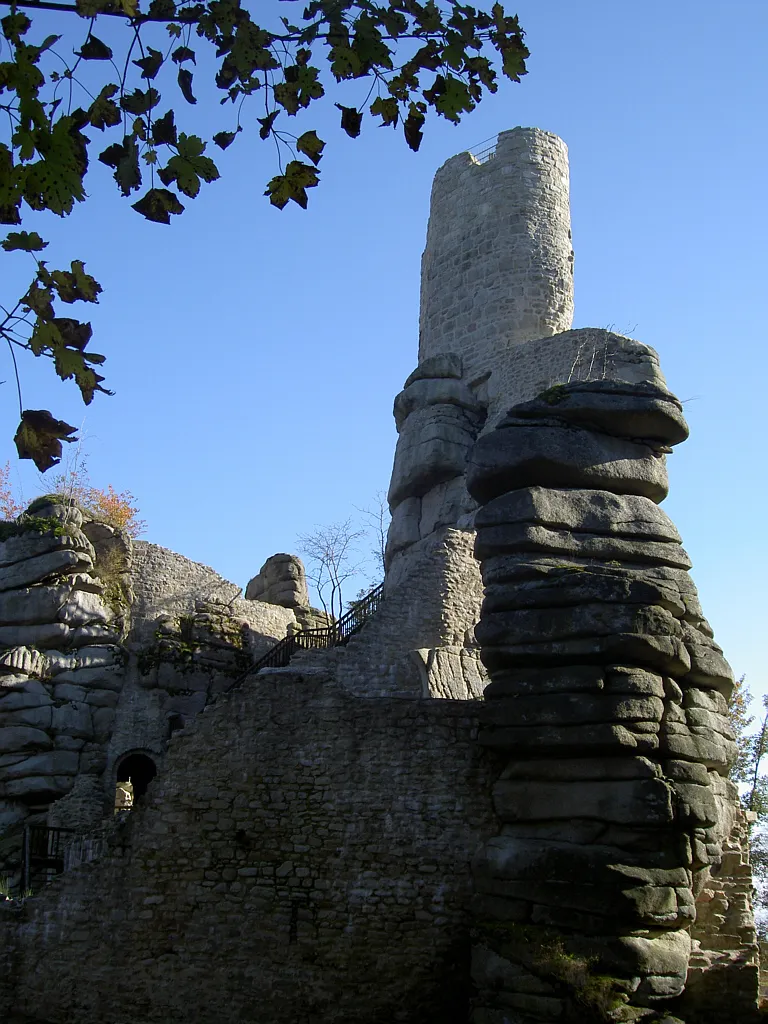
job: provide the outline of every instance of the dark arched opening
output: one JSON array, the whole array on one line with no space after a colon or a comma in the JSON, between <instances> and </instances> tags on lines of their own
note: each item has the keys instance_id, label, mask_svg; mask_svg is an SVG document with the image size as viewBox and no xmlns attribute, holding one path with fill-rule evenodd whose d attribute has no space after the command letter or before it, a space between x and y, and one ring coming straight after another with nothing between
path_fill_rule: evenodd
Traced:
<instances>
[{"instance_id":1,"label":"dark arched opening","mask_svg":"<svg viewBox=\"0 0 768 1024\"><path fill-rule=\"evenodd\" d=\"M149 784L157 773L157 768L154 762L148 755L141 753L131 753L121 760L118 766L116 781L125 783L130 782L132 786L132 793L134 802L145 794Z\"/></svg>"}]
</instances>

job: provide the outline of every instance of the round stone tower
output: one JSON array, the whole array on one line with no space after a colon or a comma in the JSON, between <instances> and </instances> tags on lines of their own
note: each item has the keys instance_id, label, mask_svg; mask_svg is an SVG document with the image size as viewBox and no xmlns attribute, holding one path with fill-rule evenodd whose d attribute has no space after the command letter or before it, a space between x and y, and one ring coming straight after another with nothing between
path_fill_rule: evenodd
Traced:
<instances>
[{"instance_id":1,"label":"round stone tower","mask_svg":"<svg viewBox=\"0 0 768 1024\"><path fill-rule=\"evenodd\" d=\"M437 173L433 183L427 240L422 262L419 363L436 354L455 353L463 359L465 378L472 381L495 369L511 346L570 329L573 312L573 256L570 227L568 158L566 145L559 137L537 128L517 128L500 133L495 149L476 157L466 151L448 160Z\"/></svg>"}]
</instances>

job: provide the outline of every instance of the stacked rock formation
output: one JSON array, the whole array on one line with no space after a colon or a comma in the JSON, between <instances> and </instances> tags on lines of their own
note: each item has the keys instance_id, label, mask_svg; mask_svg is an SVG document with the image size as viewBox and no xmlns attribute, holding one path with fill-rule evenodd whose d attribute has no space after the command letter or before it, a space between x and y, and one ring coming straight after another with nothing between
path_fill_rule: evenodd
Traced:
<instances>
[{"instance_id":1,"label":"stacked rock formation","mask_svg":"<svg viewBox=\"0 0 768 1024\"><path fill-rule=\"evenodd\" d=\"M467 494L464 478L467 456L485 420L485 410L462 377L462 362L459 356L448 354L429 357L409 376L395 400L394 413L399 435L388 497L392 518L387 544L386 559L389 570L396 553L432 534L440 526L454 525L460 516L475 507Z\"/></svg>"},{"instance_id":2,"label":"stacked rock formation","mask_svg":"<svg viewBox=\"0 0 768 1024\"><path fill-rule=\"evenodd\" d=\"M725 777L736 747L725 714L733 676L702 613L676 527L658 506L668 489L664 454L688 435L679 401L659 385L594 381L555 387L532 401L515 406L471 451L468 490L478 502L476 554L480 562L486 592L476 635L491 680L481 741L502 753L505 763L493 793L502 833L489 841L474 862L478 920L495 921L475 951L475 979L480 995L475 1021L496 1024L515 1007L534 1020L549 1020L565 1011L558 954L591 957L614 995L642 1008L662 1003L682 993L689 964L696 897L719 862L738 811L736 789Z\"/></svg>"},{"instance_id":3,"label":"stacked rock formation","mask_svg":"<svg viewBox=\"0 0 768 1024\"><path fill-rule=\"evenodd\" d=\"M113 565L108 579L99 578L94 547L83 530L83 517L78 508L39 500L16 523L4 524L4 538L0 543L0 816L1 828L43 816L50 803L71 791L76 778L99 777L106 766L106 745L110 736L123 675L124 654L121 642L122 608L110 606L103 597L120 585L120 568Z\"/></svg>"},{"instance_id":4,"label":"stacked rock formation","mask_svg":"<svg viewBox=\"0 0 768 1024\"><path fill-rule=\"evenodd\" d=\"M269 557L259 571L257 575L250 580L247 586L245 596L247 600L256 600L295 609L309 609L310 605L304 566L300 558L291 554L279 553Z\"/></svg>"}]
</instances>

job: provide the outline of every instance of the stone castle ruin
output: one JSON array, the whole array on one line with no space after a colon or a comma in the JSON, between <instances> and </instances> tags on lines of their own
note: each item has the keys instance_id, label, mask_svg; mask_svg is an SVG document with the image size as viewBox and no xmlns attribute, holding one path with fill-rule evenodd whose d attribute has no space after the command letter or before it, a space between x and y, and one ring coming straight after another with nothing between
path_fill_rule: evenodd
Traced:
<instances>
[{"instance_id":1,"label":"stone castle ruin","mask_svg":"<svg viewBox=\"0 0 768 1024\"><path fill-rule=\"evenodd\" d=\"M503 132L483 161L464 152L436 173L422 274L419 360L394 403L398 437L389 496L392 513L382 602L342 643L308 642L337 628L310 605L302 564L293 555L274 555L244 593L211 570L155 545L133 541L55 498L39 499L18 522L3 525L0 543L0 872L17 898L0 903L0 1019L39 1024L231 1024L540 1024L612 1021L747 1024L758 1019L758 949L752 909L747 820L727 772L736 750L726 713L734 679L701 609L680 535L660 506L667 493L666 455L688 435L681 404L668 390L653 348L605 330L572 328L573 284L567 151L563 141L536 128Z\"/></svg>"}]
</instances>

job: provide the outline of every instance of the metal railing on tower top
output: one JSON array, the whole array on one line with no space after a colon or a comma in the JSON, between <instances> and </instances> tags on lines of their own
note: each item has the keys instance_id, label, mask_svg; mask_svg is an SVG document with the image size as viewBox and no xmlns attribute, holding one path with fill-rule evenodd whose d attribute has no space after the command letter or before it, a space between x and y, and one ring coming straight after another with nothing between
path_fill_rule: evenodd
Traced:
<instances>
[{"instance_id":1,"label":"metal railing on tower top","mask_svg":"<svg viewBox=\"0 0 768 1024\"><path fill-rule=\"evenodd\" d=\"M468 151L476 163L483 164L495 157L498 140L498 135L485 140L469 150Z\"/></svg>"}]
</instances>

